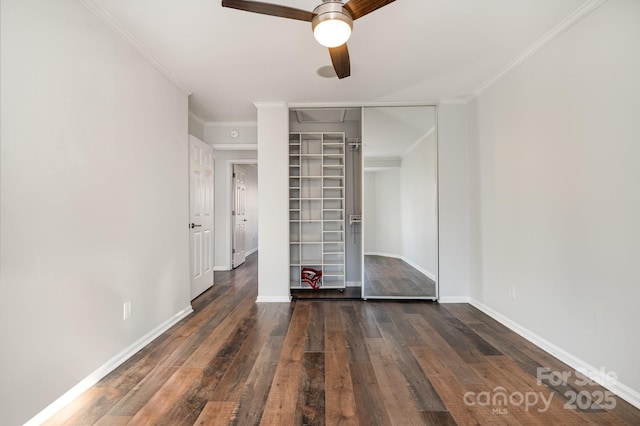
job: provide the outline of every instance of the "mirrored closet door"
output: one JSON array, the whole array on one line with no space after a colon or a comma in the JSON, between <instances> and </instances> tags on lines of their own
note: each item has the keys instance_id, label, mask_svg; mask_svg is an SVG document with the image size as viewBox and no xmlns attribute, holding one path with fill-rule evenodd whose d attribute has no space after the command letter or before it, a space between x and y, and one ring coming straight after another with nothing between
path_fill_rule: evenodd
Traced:
<instances>
[{"instance_id":1,"label":"mirrored closet door","mask_svg":"<svg viewBox=\"0 0 640 426\"><path fill-rule=\"evenodd\" d=\"M363 299L436 299L438 284L437 149L436 106L394 106L390 107L363 107L362 118L363 169L363 201L362 224L364 251L363 264Z\"/></svg>"}]
</instances>

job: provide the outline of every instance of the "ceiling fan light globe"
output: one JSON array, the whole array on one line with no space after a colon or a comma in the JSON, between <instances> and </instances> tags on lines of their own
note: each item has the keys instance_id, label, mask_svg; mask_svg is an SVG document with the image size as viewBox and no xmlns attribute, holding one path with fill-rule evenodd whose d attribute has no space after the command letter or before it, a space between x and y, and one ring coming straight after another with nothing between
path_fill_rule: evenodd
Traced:
<instances>
[{"instance_id":1,"label":"ceiling fan light globe","mask_svg":"<svg viewBox=\"0 0 640 426\"><path fill-rule=\"evenodd\" d=\"M333 48L345 44L350 37L353 24L353 20L351 16L340 1L327 0L320 5L313 12L315 15L312 21L312 29L316 40L322 45L326 47Z\"/></svg>"},{"instance_id":2,"label":"ceiling fan light globe","mask_svg":"<svg viewBox=\"0 0 640 426\"><path fill-rule=\"evenodd\" d=\"M314 28L314 36L318 43L328 48L332 48L340 46L347 42L351 34L351 28L348 23L337 19L323 21Z\"/></svg>"}]
</instances>

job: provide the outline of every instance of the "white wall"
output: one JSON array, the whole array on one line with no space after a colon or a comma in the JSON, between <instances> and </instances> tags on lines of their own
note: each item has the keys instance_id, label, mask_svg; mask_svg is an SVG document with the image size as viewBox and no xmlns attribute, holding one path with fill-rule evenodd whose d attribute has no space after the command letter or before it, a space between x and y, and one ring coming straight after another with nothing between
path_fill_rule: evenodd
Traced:
<instances>
[{"instance_id":1,"label":"white wall","mask_svg":"<svg viewBox=\"0 0 640 426\"><path fill-rule=\"evenodd\" d=\"M436 214L436 159L435 130L426 136L401 158L401 167L384 170L365 171L365 253L384 255L401 258L418 267L432 277L436 277L437 221L433 219Z\"/></svg>"},{"instance_id":2,"label":"white wall","mask_svg":"<svg viewBox=\"0 0 640 426\"><path fill-rule=\"evenodd\" d=\"M365 254L390 255L396 257L403 257L402 242L402 221L399 213L402 203L401 178L401 171L400 168L374 171L365 171L364 176L365 206L364 210Z\"/></svg>"},{"instance_id":3,"label":"white wall","mask_svg":"<svg viewBox=\"0 0 640 426\"><path fill-rule=\"evenodd\" d=\"M637 365L640 342L633 327L640 322L638 264L640 257L640 189L640 119L640 3L636 0L610 0L558 38L470 104L473 260L472 297L482 304L591 366L615 372L621 382L617 389L630 392L640 404L640 370ZM511 288L516 287L516 299L508 298Z\"/></svg>"},{"instance_id":4,"label":"white wall","mask_svg":"<svg viewBox=\"0 0 640 426\"><path fill-rule=\"evenodd\" d=\"M401 195L401 207L400 212L402 243L401 252L404 259L415 265L432 278L436 277L437 222L435 218L437 213L436 204L437 197L435 129L425 136L420 142L402 157L402 162L399 191Z\"/></svg>"},{"instance_id":5,"label":"white wall","mask_svg":"<svg viewBox=\"0 0 640 426\"><path fill-rule=\"evenodd\" d=\"M289 260L288 169L287 164L288 154L289 115L286 103L282 102L256 103L258 114L258 148L259 222L259 248L260 256L258 264L258 302L282 302L290 300L289 279Z\"/></svg>"},{"instance_id":6,"label":"white wall","mask_svg":"<svg viewBox=\"0 0 640 426\"><path fill-rule=\"evenodd\" d=\"M438 193L439 249L438 288L441 302L468 302L470 283L470 240L469 191L467 111L467 105L440 105L438 109L437 149L438 153Z\"/></svg>"},{"instance_id":7,"label":"white wall","mask_svg":"<svg viewBox=\"0 0 640 426\"><path fill-rule=\"evenodd\" d=\"M240 163L257 162L257 152L254 150L245 150L241 151L231 150L218 150L214 149L214 189L215 229L214 268L219 271L230 270L232 266L231 252L232 248L232 164L236 162Z\"/></svg>"},{"instance_id":8,"label":"white wall","mask_svg":"<svg viewBox=\"0 0 640 426\"><path fill-rule=\"evenodd\" d=\"M243 166L246 172L246 191L247 195L246 200L246 217L248 221L246 224L246 236L245 245L247 253L254 253L258 248L258 195L257 166L254 164L248 164Z\"/></svg>"},{"instance_id":9,"label":"white wall","mask_svg":"<svg viewBox=\"0 0 640 426\"><path fill-rule=\"evenodd\" d=\"M198 117L191 113L189 113L188 118L188 130L190 134L196 137L202 141L206 140L205 139L204 124L202 120Z\"/></svg>"},{"instance_id":10,"label":"white wall","mask_svg":"<svg viewBox=\"0 0 640 426\"><path fill-rule=\"evenodd\" d=\"M77 1L22 0L1 2L1 150L0 331L2 349L0 353L0 424L21 425L121 351L176 314L189 308L187 96L168 81ZM123 301L133 300L133 315L126 321L122 320Z\"/></svg>"},{"instance_id":11,"label":"white wall","mask_svg":"<svg viewBox=\"0 0 640 426\"><path fill-rule=\"evenodd\" d=\"M257 144L257 122L207 122L204 126L204 141L211 144L239 144L243 145L248 144ZM231 137L231 134L234 130L238 132L238 136L235 138Z\"/></svg>"},{"instance_id":12,"label":"white wall","mask_svg":"<svg viewBox=\"0 0 640 426\"><path fill-rule=\"evenodd\" d=\"M377 215L377 189L376 187L377 175L375 171L365 171L363 173L363 218L362 229L365 237L363 242L364 246L363 250L365 254L377 252L377 244L376 231L378 222Z\"/></svg>"}]
</instances>

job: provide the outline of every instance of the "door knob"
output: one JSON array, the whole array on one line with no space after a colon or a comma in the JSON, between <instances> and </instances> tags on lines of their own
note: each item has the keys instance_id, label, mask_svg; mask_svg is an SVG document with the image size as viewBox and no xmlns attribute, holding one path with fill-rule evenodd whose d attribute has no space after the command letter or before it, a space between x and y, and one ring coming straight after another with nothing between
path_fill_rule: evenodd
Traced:
<instances>
[{"instance_id":1,"label":"door knob","mask_svg":"<svg viewBox=\"0 0 640 426\"><path fill-rule=\"evenodd\" d=\"M196 227L201 227L202 225L197 224L199 225L194 224L196 223L191 223L190 226L191 230L192 229Z\"/></svg>"}]
</instances>

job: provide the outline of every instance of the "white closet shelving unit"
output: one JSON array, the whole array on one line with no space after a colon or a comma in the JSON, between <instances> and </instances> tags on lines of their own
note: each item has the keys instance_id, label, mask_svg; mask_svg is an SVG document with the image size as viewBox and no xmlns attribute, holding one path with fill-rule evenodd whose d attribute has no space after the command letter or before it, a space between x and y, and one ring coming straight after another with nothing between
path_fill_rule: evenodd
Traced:
<instances>
[{"instance_id":1,"label":"white closet shelving unit","mask_svg":"<svg viewBox=\"0 0 640 426\"><path fill-rule=\"evenodd\" d=\"M345 134L337 132L304 132L302 133L290 133L289 142L289 177L290 257L290 285L292 289L312 289L309 285L301 281L301 268L309 267L322 271L321 288L328 289L345 289Z\"/></svg>"}]
</instances>

